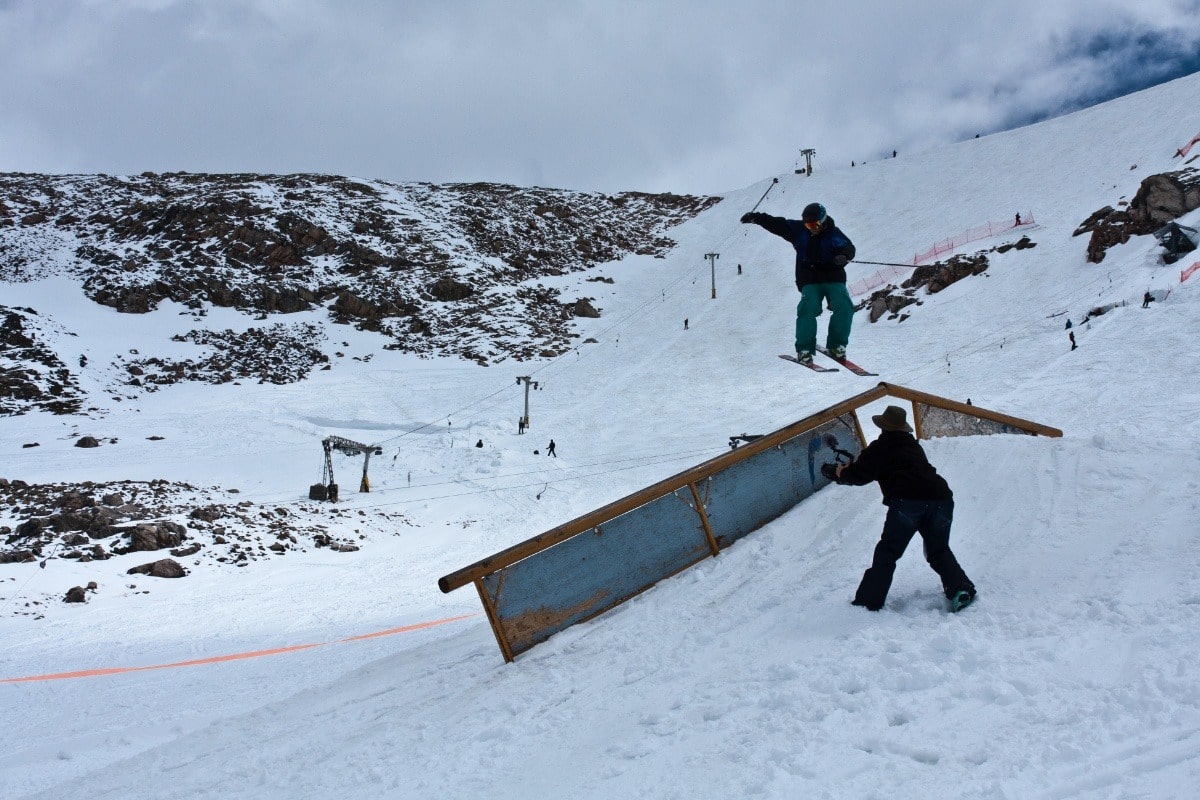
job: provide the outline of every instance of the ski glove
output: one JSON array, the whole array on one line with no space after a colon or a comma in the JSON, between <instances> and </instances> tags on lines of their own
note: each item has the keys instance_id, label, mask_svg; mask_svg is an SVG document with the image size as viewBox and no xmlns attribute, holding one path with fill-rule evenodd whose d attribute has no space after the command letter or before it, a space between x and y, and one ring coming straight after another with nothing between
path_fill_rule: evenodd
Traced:
<instances>
[{"instance_id":1,"label":"ski glove","mask_svg":"<svg viewBox=\"0 0 1200 800\"><path fill-rule=\"evenodd\" d=\"M755 212L747 212L740 217L740 222L744 224L751 223L756 223L760 215Z\"/></svg>"},{"instance_id":2,"label":"ski glove","mask_svg":"<svg viewBox=\"0 0 1200 800\"><path fill-rule=\"evenodd\" d=\"M826 478L835 482L837 481L836 470L835 464L831 463L825 463L820 466L820 473Z\"/></svg>"},{"instance_id":3,"label":"ski glove","mask_svg":"<svg viewBox=\"0 0 1200 800\"><path fill-rule=\"evenodd\" d=\"M847 264L849 259L843 254L837 254L833 260L834 264L838 267L843 267Z\"/></svg>"}]
</instances>

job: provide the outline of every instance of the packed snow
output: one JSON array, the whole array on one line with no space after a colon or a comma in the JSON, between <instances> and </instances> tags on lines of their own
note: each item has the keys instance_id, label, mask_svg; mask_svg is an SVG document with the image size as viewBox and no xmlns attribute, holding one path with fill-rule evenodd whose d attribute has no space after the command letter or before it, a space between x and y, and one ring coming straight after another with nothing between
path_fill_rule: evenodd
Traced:
<instances>
[{"instance_id":1,"label":"packed snow","mask_svg":"<svg viewBox=\"0 0 1200 800\"><path fill-rule=\"evenodd\" d=\"M857 315L849 355L882 377L810 373L775 357L791 350L796 296L788 244L738 220L772 184L768 175L671 232L680 245L664 260L637 256L590 271L615 282L584 283L587 273L557 279L594 299L603 317L579 322L577 348L559 359L483 367L456 359L425 360L384 350L381 337L340 327L328 334L348 356L296 385L176 385L86 418L36 414L0 419L3 477L34 482L164 478L235 489L254 502L299 503L321 474L321 439L330 434L381 444L368 493L355 492L360 461L339 455L340 508L364 511L362 524L340 522L361 551L293 553L242 568L209 566L177 581L125 575L135 555L101 562L0 565L0 796L7 798L797 798L1195 798L1200 779L1200 378L1194 342L1200 318L1200 275L1180 283L1180 264L1163 266L1153 237L1137 237L1090 265L1075 228L1096 209L1131 199L1143 177L1181 167L1173 153L1200 130L1200 74L1057 119L931 151L779 178L758 210L795 217L806 202L822 201L866 261L896 262L982 222L1032 210L1037 225L962 248L967 254L1028 235L1037 247L989 254L990 268L912 306L904 322ZM438 592L438 577L727 450L729 435L772 431L869 388L879 379L1061 428L1065 437L989 436L928 440L924 448L956 493L952 547L980 592L973 607L952 615L916 543L901 562L885 609L875 614L849 604L884 521L878 488L830 486L724 552L505 664L473 591ZM135 347L145 356L168 351L195 320L169 303L149 315L123 315L85 300L77 285L51 278L2 287L7 305L33 307L75 334L58 352L102 363ZM300 648L252 658L52 680L10 679L87 670L157 666L277 648ZM86 604L62 604L63 591L93 580L100 586ZM72 448L75 435L93 431L120 443L86 451ZM533 376L528 433L516 432L525 397L516 376ZM244 328L248 317L214 309L207 325ZM370 522L380 509L404 515L403 525ZM351 637L433 622L441 623L366 639ZM878 268L851 264L851 282ZM708 252L717 252L714 301ZM14 613L40 599L39 614ZM1142 309L1147 289L1163 298ZM1091 308L1120 304L1085 321Z\"/></svg>"}]
</instances>

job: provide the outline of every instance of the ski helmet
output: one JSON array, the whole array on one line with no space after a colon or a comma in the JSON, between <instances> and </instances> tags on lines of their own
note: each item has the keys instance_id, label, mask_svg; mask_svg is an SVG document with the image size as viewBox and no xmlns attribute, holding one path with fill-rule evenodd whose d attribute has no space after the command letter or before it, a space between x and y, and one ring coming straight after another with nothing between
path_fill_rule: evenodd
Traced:
<instances>
[{"instance_id":1,"label":"ski helmet","mask_svg":"<svg viewBox=\"0 0 1200 800\"><path fill-rule=\"evenodd\" d=\"M813 202L806 206L802 213L802 221L807 222L816 222L820 223L824 222L827 214L825 208L822 204Z\"/></svg>"}]
</instances>

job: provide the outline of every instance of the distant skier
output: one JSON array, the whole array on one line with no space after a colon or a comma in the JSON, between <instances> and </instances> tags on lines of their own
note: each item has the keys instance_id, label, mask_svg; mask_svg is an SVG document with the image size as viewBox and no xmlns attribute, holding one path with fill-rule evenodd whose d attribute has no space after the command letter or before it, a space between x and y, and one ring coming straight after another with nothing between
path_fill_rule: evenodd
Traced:
<instances>
[{"instance_id":1,"label":"distant skier","mask_svg":"<svg viewBox=\"0 0 1200 800\"><path fill-rule=\"evenodd\" d=\"M821 472L839 484L862 485L878 480L888 511L881 537L875 548L872 565L865 571L852 604L878 611L883 607L892 581L896 564L914 535L919 532L923 538L925 559L940 577L945 595L950 601L952 611L960 610L972 602L976 594L975 588L957 561L949 546L954 504L952 490L930 463L906 421L905 411L897 406L888 406L883 413L871 418L881 431L879 437L864 449L853 462L836 466L825 464Z\"/></svg>"},{"instance_id":2,"label":"distant skier","mask_svg":"<svg viewBox=\"0 0 1200 800\"><path fill-rule=\"evenodd\" d=\"M741 217L741 222L756 224L790 242L796 251L795 275L796 285L803 297L797 307L795 338L796 358L803 363L811 363L816 349L817 319L822 310L823 301L828 301L833 312L826 340L826 349L837 358L845 357L853 320L854 306L846 286L847 276L844 266L855 257L856 247L827 214L824 206L814 202L804 207L801 220L786 219L759 212L749 212Z\"/></svg>"},{"instance_id":3,"label":"distant skier","mask_svg":"<svg viewBox=\"0 0 1200 800\"><path fill-rule=\"evenodd\" d=\"M1150 303L1153 302L1154 299L1151 293L1148 290L1143 297L1143 301L1142 308L1148 308Z\"/></svg>"},{"instance_id":4,"label":"distant skier","mask_svg":"<svg viewBox=\"0 0 1200 800\"><path fill-rule=\"evenodd\" d=\"M548 445L547 450L547 455L550 456L557 457L556 452L556 447L555 443L553 439L551 439Z\"/></svg>"},{"instance_id":5,"label":"distant skier","mask_svg":"<svg viewBox=\"0 0 1200 800\"><path fill-rule=\"evenodd\" d=\"M1015 214L1015 225L1013 226L1020 226L1022 223L1020 213L1019 215L1019 212Z\"/></svg>"},{"instance_id":6,"label":"distant skier","mask_svg":"<svg viewBox=\"0 0 1200 800\"><path fill-rule=\"evenodd\" d=\"M1077 349L1077 345L1074 333L1072 330L1069 334L1069 339L1071 346L1071 351Z\"/></svg>"}]
</instances>

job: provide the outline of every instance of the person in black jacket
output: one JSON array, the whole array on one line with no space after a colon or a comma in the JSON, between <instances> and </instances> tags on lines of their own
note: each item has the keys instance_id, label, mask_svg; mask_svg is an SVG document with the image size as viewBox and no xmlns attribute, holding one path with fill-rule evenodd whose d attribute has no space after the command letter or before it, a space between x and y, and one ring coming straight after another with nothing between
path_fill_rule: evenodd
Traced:
<instances>
[{"instance_id":1,"label":"person in black jacket","mask_svg":"<svg viewBox=\"0 0 1200 800\"><path fill-rule=\"evenodd\" d=\"M825 347L835 358L845 358L854 315L854 305L847 289L845 265L855 257L855 246L827 214L824 206L819 203L811 203L803 209L801 220L786 219L759 212L749 212L741 217L741 223L756 224L790 242L796 252L795 282L803 297L797 307L795 342L797 357L802 363L811 363L816 346L817 319L826 300L832 311Z\"/></svg>"},{"instance_id":2,"label":"person in black jacket","mask_svg":"<svg viewBox=\"0 0 1200 800\"><path fill-rule=\"evenodd\" d=\"M881 431L878 438L864 449L854 461L835 467L832 478L839 484L862 485L878 480L888 511L881 537L875 549L872 564L864 573L852 604L872 610L882 609L891 584L896 564L914 535L919 532L923 538L925 559L940 577L945 595L951 602L951 611L958 611L974 601L976 590L948 546L954 505L952 490L930 463L907 422L904 409L889 405L884 413L871 418Z\"/></svg>"}]
</instances>

